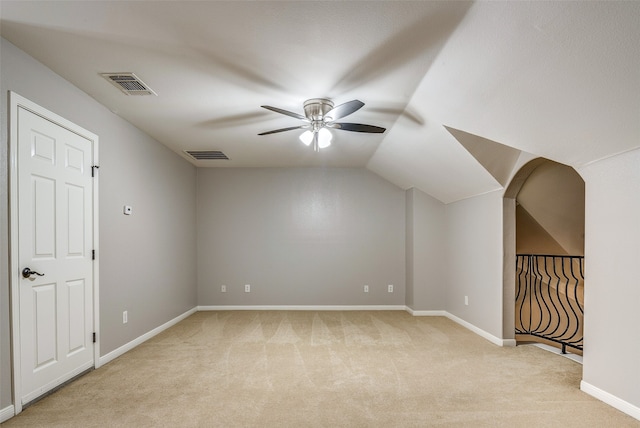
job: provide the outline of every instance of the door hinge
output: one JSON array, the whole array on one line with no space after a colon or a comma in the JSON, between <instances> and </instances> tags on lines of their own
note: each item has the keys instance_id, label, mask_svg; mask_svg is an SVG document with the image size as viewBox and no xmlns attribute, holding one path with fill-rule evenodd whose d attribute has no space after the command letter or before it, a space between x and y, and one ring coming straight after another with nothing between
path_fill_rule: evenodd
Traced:
<instances>
[{"instance_id":1,"label":"door hinge","mask_svg":"<svg viewBox=\"0 0 640 428\"><path fill-rule=\"evenodd\" d=\"M96 256L96 251L94 250L92 250L92 260L95 260Z\"/></svg>"},{"instance_id":2,"label":"door hinge","mask_svg":"<svg viewBox=\"0 0 640 428\"><path fill-rule=\"evenodd\" d=\"M96 334L97 333L93 332L93 343L96 343Z\"/></svg>"},{"instance_id":3,"label":"door hinge","mask_svg":"<svg viewBox=\"0 0 640 428\"><path fill-rule=\"evenodd\" d=\"M95 175L95 170L100 168L99 167L98 165L92 165L91 168L91 177L94 177Z\"/></svg>"}]
</instances>

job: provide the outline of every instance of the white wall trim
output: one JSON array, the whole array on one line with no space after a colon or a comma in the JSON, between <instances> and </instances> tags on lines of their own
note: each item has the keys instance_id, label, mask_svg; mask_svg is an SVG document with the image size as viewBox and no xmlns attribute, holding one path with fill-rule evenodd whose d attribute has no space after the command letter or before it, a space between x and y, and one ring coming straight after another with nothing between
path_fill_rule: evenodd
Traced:
<instances>
[{"instance_id":1,"label":"white wall trim","mask_svg":"<svg viewBox=\"0 0 640 428\"><path fill-rule=\"evenodd\" d=\"M93 214L93 250L98 253L93 262L93 301L94 299L93 318L94 325L93 332L97 338L94 344L94 368L100 368L99 358L100 356L100 272L100 257L99 222L100 200L99 195L99 168L97 168L92 180ZM99 139L97 135L93 143L93 153L92 166L99 166Z\"/></svg>"},{"instance_id":2,"label":"white wall trim","mask_svg":"<svg viewBox=\"0 0 640 428\"><path fill-rule=\"evenodd\" d=\"M501 339L491 334L468 322L450 313L446 312L446 317L464 327L484 338L495 344L499 346L505 346L506 341L510 343L511 339Z\"/></svg>"},{"instance_id":3,"label":"white wall trim","mask_svg":"<svg viewBox=\"0 0 640 428\"><path fill-rule=\"evenodd\" d=\"M212 306L198 306L197 311L230 311L234 310L275 311L279 310L284 311L371 311L391 311L396 310L403 311L407 308L403 305L257 305L253 306L216 305Z\"/></svg>"},{"instance_id":4,"label":"white wall trim","mask_svg":"<svg viewBox=\"0 0 640 428\"><path fill-rule=\"evenodd\" d=\"M161 325L118 348L101 357L100 358L99 362L101 366L111 361L127 352L169 328L193 314L199 309L193 308L171 320Z\"/></svg>"},{"instance_id":5,"label":"white wall trim","mask_svg":"<svg viewBox=\"0 0 640 428\"><path fill-rule=\"evenodd\" d=\"M410 307L406 307L407 312L414 316L443 316L451 320L495 344L502 347L515 347L516 343L515 339L502 339L495 336L462 319L444 310L414 310Z\"/></svg>"},{"instance_id":6,"label":"white wall trim","mask_svg":"<svg viewBox=\"0 0 640 428\"><path fill-rule=\"evenodd\" d=\"M412 315L415 316L441 316L445 317L447 316L447 312L443 310L415 310L409 307L406 307L406 311Z\"/></svg>"},{"instance_id":7,"label":"white wall trim","mask_svg":"<svg viewBox=\"0 0 640 428\"><path fill-rule=\"evenodd\" d=\"M413 309L403 305L254 305L243 306L237 305L209 305L207 306L198 306L197 311L231 311L235 310L242 311L248 310L261 311L279 310L286 311L382 311L404 310L414 316L444 316L495 344L504 347L511 347L516 345L515 339L501 339L446 311L442 310L430 310L426 311Z\"/></svg>"},{"instance_id":8,"label":"white wall trim","mask_svg":"<svg viewBox=\"0 0 640 428\"><path fill-rule=\"evenodd\" d=\"M580 364L583 364L583 357L580 355L574 354L570 352L563 354L560 348L557 348L544 343L539 343L533 342L527 345L529 346L533 346L546 351L571 360Z\"/></svg>"},{"instance_id":9,"label":"white wall trim","mask_svg":"<svg viewBox=\"0 0 640 428\"><path fill-rule=\"evenodd\" d=\"M516 347L517 343L515 339L501 339L502 341L502 346L507 347Z\"/></svg>"},{"instance_id":10,"label":"white wall trim","mask_svg":"<svg viewBox=\"0 0 640 428\"><path fill-rule=\"evenodd\" d=\"M120 356L198 311L275 311L280 310L287 311L405 311L414 316L443 316L448 318L482 337L499 346L515 346L515 339L500 339L477 327L443 310L415 310L403 305L249 305L245 306L237 305L203 305L194 308L137 338L99 358L99 366L107 363Z\"/></svg>"},{"instance_id":11,"label":"white wall trim","mask_svg":"<svg viewBox=\"0 0 640 428\"><path fill-rule=\"evenodd\" d=\"M9 405L11 406L5 407L6 408L0 410L0 423L2 423L13 417L15 414L14 405Z\"/></svg>"},{"instance_id":12,"label":"white wall trim","mask_svg":"<svg viewBox=\"0 0 640 428\"><path fill-rule=\"evenodd\" d=\"M580 390L605 403L640 421L640 408L609 393L582 380L580 384Z\"/></svg>"}]
</instances>

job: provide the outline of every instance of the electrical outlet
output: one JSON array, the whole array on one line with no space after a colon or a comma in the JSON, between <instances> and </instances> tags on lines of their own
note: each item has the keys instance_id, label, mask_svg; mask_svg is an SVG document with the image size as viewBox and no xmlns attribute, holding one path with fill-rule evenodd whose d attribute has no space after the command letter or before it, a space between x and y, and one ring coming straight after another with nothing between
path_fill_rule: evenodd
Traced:
<instances>
[{"instance_id":1,"label":"electrical outlet","mask_svg":"<svg viewBox=\"0 0 640 428\"><path fill-rule=\"evenodd\" d=\"M364 285L364 292L367 293L369 292L369 287L368 285Z\"/></svg>"},{"instance_id":2,"label":"electrical outlet","mask_svg":"<svg viewBox=\"0 0 640 428\"><path fill-rule=\"evenodd\" d=\"M465 305L469 306L467 305L469 305L468 296L464 296L464 299Z\"/></svg>"},{"instance_id":3,"label":"electrical outlet","mask_svg":"<svg viewBox=\"0 0 640 428\"><path fill-rule=\"evenodd\" d=\"M221 285L221 292L224 293L228 290L227 289L226 285Z\"/></svg>"},{"instance_id":4,"label":"electrical outlet","mask_svg":"<svg viewBox=\"0 0 640 428\"><path fill-rule=\"evenodd\" d=\"M245 284L245 292L248 293L251 291L250 288L250 284Z\"/></svg>"},{"instance_id":5,"label":"electrical outlet","mask_svg":"<svg viewBox=\"0 0 640 428\"><path fill-rule=\"evenodd\" d=\"M128 311L123 311L122 318L123 325L124 324L128 323Z\"/></svg>"},{"instance_id":6,"label":"electrical outlet","mask_svg":"<svg viewBox=\"0 0 640 428\"><path fill-rule=\"evenodd\" d=\"M394 287L392 284L389 284L388 287L388 291L389 293L393 293Z\"/></svg>"}]
</instances>

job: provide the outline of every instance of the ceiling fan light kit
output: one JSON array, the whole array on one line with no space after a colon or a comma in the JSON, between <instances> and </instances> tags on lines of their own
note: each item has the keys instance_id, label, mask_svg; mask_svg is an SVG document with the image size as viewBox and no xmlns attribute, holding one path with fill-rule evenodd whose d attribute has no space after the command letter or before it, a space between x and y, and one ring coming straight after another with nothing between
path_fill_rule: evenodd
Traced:
<instances>
[{"instance_id":1,"label":"ceiling fan light kit","mask_svg":"<svg viewBox=\"0 0 640 428\"><path fill-rule=\"evenodd\" d=\"M324 98L313 98L304 102L303 107L305 116L275 107L263 105L262 107L266 109L302 120L308 124L292 127L283 128L258 134L259 135L265 135L298 129L306 129L299 138L307 146L312 145L316 152L331 145L332 135L328 128L336 129L355 132L372 133L382 133L387 129L375 126L353 123L339 123L335 121L353 113L363 107L364 103L358 100L353 100L336 107L331 100Z\"/></svg>"}]
</instances>

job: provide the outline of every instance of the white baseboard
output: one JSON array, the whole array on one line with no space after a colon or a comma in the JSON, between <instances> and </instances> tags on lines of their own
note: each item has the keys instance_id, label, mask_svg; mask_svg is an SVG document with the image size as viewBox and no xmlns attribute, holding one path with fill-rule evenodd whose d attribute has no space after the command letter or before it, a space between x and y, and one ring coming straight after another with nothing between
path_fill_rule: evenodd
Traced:
<instances>
[{"instance_id":1,"label":"white baseboard","mask_svg":"<svg viewBox=\"0 0 640 428\"><path fill-rule=\"evenodd\" d=\"M2 423L13 417L15 414L15 410L13 405L9 405L11 406L5 407L6 408L0 410L0 423Z\"/></svg>"},{"instance_id":2,"label":"white baseboard","mask_svg":"<svg viewBox=\"0 0 640 428\"><path fill-rule=\"evenodd\" d=\"M499 346L506 346L506 342L511 343L511 339L502 339L495 336L462 319L450 313L446 312L446 317L464 327L484 338L495 344Z\"/></svg>"},{"instance_id":3,"label":"white baseboard","mask_svg":"<svg viewBox=\"0 0 640 428\"><path fill-rule=\"evenodd\" d=\"M230 305L209 305L207 306L198 306L197 311L242 311L246 310L265 311L277 310L288 311L386 311L401 310L406 311L414 316L443 316L448 318L495 344L499 346L515 346L515 340L511 339L501 339L443 310L414 310L408 306L400 305L258 305L252 306Z\"/></svg>"},{"instance_id":4,"label":"white baseboard","mask_svg":"<svg viewBox=\"0 0 640 428\"><path fill-rule=\"evenodd\" d=\"M184 313L160 326L150 331L105 355L100 357L100 366L101 366L111 361L160 333L169 328L193 314L197 312L198 308L192 308L192 309Z\"/></svg>"},{"instance_id":5,"label":"white baseboard","mask_svg":"<svg viewBox=\"0 0 640 428\"><path fill-rule=\"evenodd\" d=\"M495 336L462 319L444 310L431 310L427 311L415 310L409 307L405 307L407 311L414 316L444 316L480 336L499 346L506 347L515 347L516 343L515 339L502 339Z\"/></svg>"},{"instance_id":6,"label":"white baseboard","mask_svg":"<svg viewBox=\"0 0 640 428\"><path fill-rule=\"evenodd\" d=\"M197 311L230 311L234 310L239 311L249 310L260 311L389 311L396 310L403 311L407 308L403 305L266 305L244 306L220 305L222 306L198 306Z\"/></svg>"},{"instance_id":7,"label":"white baseboard","mask_svg":"<svg viewBox=\"0 0 640 428\"><path fill-rule=\"evenodd\" d=\"M413 309L403 305L258 305L252 306L230 305L206 305L194 308L143 335L107 354L101 357L99 361L101 366L120 356L198 311L221 311L244 310L267 311L284 310L297 311L406 311L414 316L444 316L495 344L499 346L515 346L515 339L501 339L446 311L438 310L423 311Z\"/></svg>"},{"instance_id":8,"label":"white baseboard","mask_svg":"<svg viewBox=\"0 0 640 428\"><path fill-rule=\"evenodd\" d=\"M529 343L529 346L533 346L555 354L571 360L583 365L583 356L575 354L569 352L564 354L562 353L561 349L548 345L544 343Z\"/></svg>"},{"instance_id":9,"label":"white baseboard","mask_svg":"<svg viewBox=\"0 0 640 428\"><path fill-rule=\"evenodd\" d=\"M410 307L406 307L405 310L409 313L414 316L442 316L446 317L447 316L447 312L443 310L414 310Z\"/></svg>"},{"instance_id":10,"label":"white baseboard","mask_svg":"<svg viewBox=\"0 0 640 428\"><path fill-rule=\"evenodd\" d=\"M640 421L640 408L613 395L590 384L582 380L580 384L580 390L607 404Z\"/></svg>"}]
</instances>

